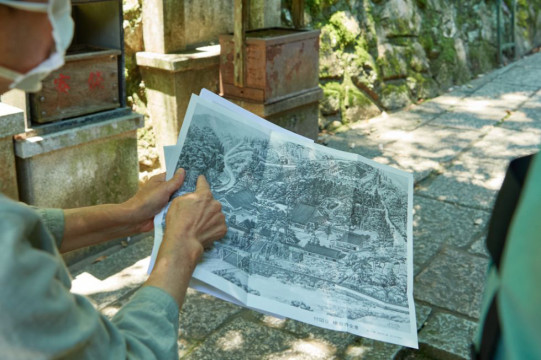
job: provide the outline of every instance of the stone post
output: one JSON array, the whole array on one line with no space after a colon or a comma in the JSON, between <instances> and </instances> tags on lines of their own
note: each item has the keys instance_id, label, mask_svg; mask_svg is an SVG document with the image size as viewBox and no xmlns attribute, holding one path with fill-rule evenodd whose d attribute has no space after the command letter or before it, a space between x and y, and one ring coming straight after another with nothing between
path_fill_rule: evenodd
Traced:
<instances>
[{"instance_id":1,"label":"stone post","mask_svg":"<svg viewBox=\"0 0 541 360\"><path fill-rule=\"evenodd\" d=\"M163 146L176 144L190 98L192 93L198 94L203 87L215 92L218 92L219 66L219 46L209 46L193 51L186 51L180 54L162 54L151 52L140 52L136 54L137 63L140 67L142 76L145 83L149 112L155 128L157 149L160 157L160 163L164 168Z\"/></svg>"},{"instance_id":2,"label":"stone post","mask_svg":"<svg viewBox=\"0 0 541 360\"><path fill-rule=\"evenodd\" d=\"M19 200L19 194L17 182L17 175L15 163L15 158L13 140L13 135L25 132L24 112L17 108L0 102L0 167L2 170L0 173L0 193L9 197L15 200Z\"/></svg>"},{"instance_id":3,"label":"stone post","mask_svg":"<svg viewBox=\"0 0 541 360\"><path fill-rule=\"evenodd\" d=\"M136 129L143 126L143 116L121 108L116 116L103 121L90 123L76 128L42 134L38 136L21 137L15 141L15 151L21 200L29 204L41 207L70 208L107 203L117 203L125 201L138 190L138 166Z\"/></svg>"},{"instance_id":4,"label":"stone post","mask_svg":"<svg viewBox=\"0 0 541 360\"><path fill-rule=\"evenodd\" d=\"M234 0L202 0L198 1L172 0L144 0L143 5L143 34L145 51L136 54L137 65L141 68L142 77L146 88L148 103L148 110L156 131L156 141L162 167L164 166L163 145L175 145L192 92L198 94L203 87L218 93L219 86L219 62L220 48L218 44L219 35L233 32L234 21ZM280 0L249 0L249 27L253 29L258 28L280 26L280 14L281 4Z\"/></svg>"}]
</instances>

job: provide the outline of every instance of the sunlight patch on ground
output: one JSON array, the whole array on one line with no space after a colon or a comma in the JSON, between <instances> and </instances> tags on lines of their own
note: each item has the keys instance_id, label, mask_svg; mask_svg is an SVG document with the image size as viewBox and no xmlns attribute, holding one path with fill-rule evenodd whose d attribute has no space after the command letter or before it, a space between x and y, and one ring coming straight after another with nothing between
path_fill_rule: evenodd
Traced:
<instances>
[{"instance_id":1,"label":"sunlight patch on ground","mask_svg":"<svg viewBox=\"0 0 541 360\"><path fill-rule=\"evenodd\" d=\"M265 359L269 360L302 359L335 359L336 349L332 344L316 340L297 340L292 343L290 347L286 350L266 356Z\"/></svg>"},{"instance_id":2,"label":"sunlight patch on ground","mask_svg":"<svg viewBox=\"0 0 541 360\"><path fill-rule=\"evenodd\" d=\"M263 323L268 326L275 328L282 328L284 327L287 320L286 318L278 318L274 316L266 315L265 315L262 320Z\"/></svg>"},{"instance_id":3,"label":"sunlight patch on ground","mask_svg":"<svg viewBox=\"0 0 541 360\"><path fill-rule=\"evenodd\" d=\"M227 332L224 336L219 339L217 343L217 346L224 351L231 351L240 350L244 344L244 340L241 331L237 330L232 330Z\"/></svg>"},{"instance_id":4,"label":"sunlight patch on ground","mask_svg":"<svg viewBox=\"0 0 541 360\"><path fill-rule=\"evenodd\" d=\"M357 359L361 358L365 358L363 357L369 354L367 354L369 350L367 347L361 346L352 346L352 345L347 348L345 353L348 357Z\"/></svg>"},{"instance_id":5,"label":"sunlight patch on ground","mask_svg":"<svg viewBox=\"0 0 541 360\"><path fill-rule=\"evenodd\" d=\"M309 355L315 358L328 358L335 352L335 348L331 345L320 341L314 340L299 340L292 344L292 349L297 352Z\"/></svg>"},{"instance_id":6,"label":"sunlight patch on ground","mask_svg":"<svg viewBox=\"0 0 541 360\"><path fill-rule=\"evenodd\" d=\"M150 258L148 257L143 259L115 274L103 280L100 280L88 272L84 272L78 275L72 282L71 292L83 295L90 295L98 293L109 292L115 291L127 286L143 283L147 278L146 271Z\"/></svg>"}]
</instances>

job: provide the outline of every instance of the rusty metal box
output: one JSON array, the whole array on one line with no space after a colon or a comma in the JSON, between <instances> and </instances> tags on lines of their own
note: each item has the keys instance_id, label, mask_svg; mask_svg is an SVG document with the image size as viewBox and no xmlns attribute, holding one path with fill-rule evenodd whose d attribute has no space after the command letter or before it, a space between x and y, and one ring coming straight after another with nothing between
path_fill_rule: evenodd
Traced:
<instances>
[{"instance_id":1,"label":"rusty metal box","mask_svg":"<svg viewBox=\"0 0 541 360\"><path fill-rule=\"evenodd\" d=\"M119 84L118 61L121 51L114 49L106 49L84 46L69 53L66 57L66 61L64 66L51 74L42 82L43 86L41 91L30 95L29 100L33 123L45 123L88 114L104 110L120 107L119 96Z\"/></svg>"},{"instance_id":2,"label":"rusty metal box","mask_svg":"<svg viewBox=\"0 0 541 360\"><path fill-rule=\"evenodd\" d=\"M299 30L279 28L272 28L250 31L246 32L246 57L244 83L244 87L234 86L234 49L233 34L220 35L221 54L220 59L220 89L222 94L227 97L234 97L258 102L267 103L275 101L283 97L318 87L319 55L319 30Z\"/></svg>"}]
</instances>

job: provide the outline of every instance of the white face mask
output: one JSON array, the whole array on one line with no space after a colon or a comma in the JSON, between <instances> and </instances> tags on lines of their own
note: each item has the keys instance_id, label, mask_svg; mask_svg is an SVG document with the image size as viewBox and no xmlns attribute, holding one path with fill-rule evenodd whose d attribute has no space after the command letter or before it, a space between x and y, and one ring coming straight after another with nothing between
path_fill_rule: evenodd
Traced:
<instances>
[{"instance_id":1,"label":"white face mask","mask_svg":"<svg viewBox=\"0 0 541 360\"><path fill-rule=\"evenodd\" d=\"M17 88L29 92L36 92L41 90L41 81L53 71L61 67L64 63L64 58L66 50L71 42L74 31L74 24L71 15L71 11L70 0L51 0L47 3L37 3L21 1L7 0L0 0L0 4L21 10L37 12L47 13L52 27L52 34L55 44L54 52L43 62L25 74L20 74L4 67L0 66L0 76L12 80L10 88Z\"/></svg>"}]
</instances>

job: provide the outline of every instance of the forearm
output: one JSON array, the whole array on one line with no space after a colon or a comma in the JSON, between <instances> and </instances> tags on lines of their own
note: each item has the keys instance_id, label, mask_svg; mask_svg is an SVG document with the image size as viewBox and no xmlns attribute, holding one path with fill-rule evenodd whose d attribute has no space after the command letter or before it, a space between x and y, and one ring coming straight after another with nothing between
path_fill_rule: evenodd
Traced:
<instances>
[{"instance_id":1,"label":"forearm","mask_svg":"<svg viewBox=\"0 0 541 360\"><path fill-rule=\"evenodd\" d=\"M183 304L185 295L193 272L203 252L203 247L195 240L184 239L177 243L172 247L165 237L159 252L152 272L144 285L157 287L165 291L175 298L180 307Z\"/></svg>"},{"instance_id":2,"label":"forearm","mask_svg":"<svg viewBox=\"0 0 541 360\"><path fill-rule=\"evenodd\" d=\"M65 220L64 229L64 238L59 251L65 252L92 245L118 238L124 237L136 233L138 229L137 222L134 222L131 216L132 211L126 204L108 204L88 207L64 210L64 216Z\"/></svg>"}]
</instances>

